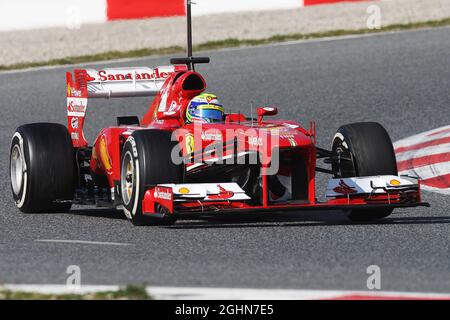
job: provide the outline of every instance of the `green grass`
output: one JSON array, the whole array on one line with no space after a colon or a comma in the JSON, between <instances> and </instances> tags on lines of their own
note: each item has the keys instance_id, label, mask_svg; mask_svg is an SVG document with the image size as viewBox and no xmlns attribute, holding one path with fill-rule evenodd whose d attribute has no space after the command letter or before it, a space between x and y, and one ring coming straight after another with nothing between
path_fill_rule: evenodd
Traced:
<instances>
[{"instance_id":1,"label":"green grass","mask_svg":"<svg viewBox=\"0 0 450 320\"><path fill-rule=\"evenodd\" d=\"M108 291L84 294L45 294L29 292L8 290L0 289L0 300L150 300L152 298L146 291L144 286L129 285L116 291Z\"/></svg>"},{"instance_id":2,"label":"green grass","mask_svg":"<svg viewBox=\"0 0 450 320\"><path fill-rule=\"evenodd\" d=\"M269 38L263 39L251 39L241 40L233 38L217 41L211 41L194 46L194 51L216 50L216 49L237 47L254 46L288 41L312 39L338 36L366 34L383 32L425 28L448 26L450 25L450 18L445 18L447 19L406 24L395 24L377 29L338 30L305 34L299 33L283 35L275 35ZM155 49L148 48L128 51L113 51L102 53L57 59L53 59L48 61L24 63L20 63L8 65L0 65L0 71L37 67L84 63L98 61L105 61L115 59L141 57L172 54L183 53L185 49L179 46L170 47Z\"/></svg>"}]
</instances>

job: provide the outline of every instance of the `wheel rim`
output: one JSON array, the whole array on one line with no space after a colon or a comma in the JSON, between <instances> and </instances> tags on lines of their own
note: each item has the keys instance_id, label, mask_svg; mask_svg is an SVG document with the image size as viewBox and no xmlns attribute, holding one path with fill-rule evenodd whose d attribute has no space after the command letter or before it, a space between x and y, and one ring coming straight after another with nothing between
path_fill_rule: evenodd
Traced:
<instances>
[{"instance_id":1,"label":"wheel rim","mask_svg":"<svg viewBox=\"0 0 450 320\"><path fill-rule=\"evenodd\" d=\"M134 162L130 153L128 151L124 157L122 164L121 173L121 192L123 201L126 206L130 203L132 197L134 186L135 177L134 166Z\"/></svg>"},{"instance_id":2,"label":"wheel rim","mask_svg":"<svg viewBox=\"0 0 450 320\"><path fill-rule=\"evenodd\" d=\"M332 168L334 172L339 172L339 173L338 177L343 178L345 177L358 176L356 170L357 172L356 167L353 161L338 161L334 160L332 164ZM344 141L339 138L338 138L334 140L332 148L333 153L337 154L339 157L343 154L350 153L350 151L344 145Z\"/></svg>"},{"instance_id":3,"label":"wheel rim","mask_svg":"<svg viewBox=\"0 0 450 320\"><path fill-rule=\"evenodd\" d=\"M22 153L21 152L19 145L14 145L14 146L11 152L10 165L10 172L12 188L15 195L19 195L22 188L24 170Z\"/></svg>"}]
</instances>

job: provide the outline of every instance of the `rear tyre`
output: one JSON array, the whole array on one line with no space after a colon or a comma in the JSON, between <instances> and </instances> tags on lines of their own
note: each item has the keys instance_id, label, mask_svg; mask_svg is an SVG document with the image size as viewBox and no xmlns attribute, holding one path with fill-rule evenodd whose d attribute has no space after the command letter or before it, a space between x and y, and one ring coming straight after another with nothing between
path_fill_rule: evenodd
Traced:
<instances>
[{"instance_id":1,"label":"rear tyre","mask_svg":"<svg viewBox=\"0 0 450 320\"><path fill-rule=\"evenodd\" d=\"M10 170L11 188L16 206L23 212L30 213L53 212L66 212L70 210L74 192L75 172L74 150L70 136L65 126L51 123L35 123L21 126L17 129L12 139L10 153Z\"/></svg>"},{"instance_id":2,"label":"rear tyre","mask_svg":"<svg viewBox=\"0 0 450 320\"><path fill-rule=\"evenodd\" d=\"M338 177L350 177L354 176L359 177L363 176L384 175L398 175L395 153L391 140L387 132L379 123L371 122L362 122L345 125L339 128L333 139L332 150L335 154L350 152L353 157L353 161L347 161L340 164L333 162L333 171L342 173ZM393 209L374 209L372 210L360 209L358 210L352 210L348 213L348 217L351 221L360 222L370 221L380 219L388 216L392 213Z\"/></svg>"},{"instance_id":3,"label":"rear tyre","mask_svg":"<svg viewBox=\"0 0 450 320\"><path fill-rule=\"evenodd\" d=\"M142 201L146 191L149 187L163 183L183 183L183 164L175 164L172 160L172 152L178 148L178 142L171 140L171 133L166 131L158 130L139 130L134 132L126 141L123 148L121 160L121 180L120 184L123 209L126 216L133 224L138 226L147 225L170 225L176 222L176 217L169 213L166 208L160 207L154 208L163 217L153 217L144 215L142 209Z\"/></svg>"}]
</instances>

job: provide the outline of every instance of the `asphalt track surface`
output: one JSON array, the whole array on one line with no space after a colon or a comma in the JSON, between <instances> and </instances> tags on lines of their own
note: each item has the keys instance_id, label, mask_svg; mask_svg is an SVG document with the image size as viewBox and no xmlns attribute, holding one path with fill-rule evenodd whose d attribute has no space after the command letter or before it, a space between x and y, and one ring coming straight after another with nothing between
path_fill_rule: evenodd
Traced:
<instances>
[{"instance_id":1,"label":"asphalt track surface","mask_svg":"<svg viewBox=\"0 0 450 320\"><path fill-rule=\"evenodd\" d=\"M9 183L9 143L15 128L21 124L40 121L65 122L65 67L38 71L0 74L0 204L0 283L37 283L64 284L67 278L66 269L69 265L80 265L82 284L119 284L142 283L159 286L182 286L366 290L366 270L369 265L377 265L381 268L382 290L437 292L450 292L450 228L449 196L426 192L423 198L431 203L431 208L403 209L382 222L353 225L340 212L292 212L260 216L228 217L200 220L183 220L170 227L134 227L118 212L76 208L69 214L20 214L13 204ZM275 103L279 105L280 117L299 120L307 124L310 118L318 121L318 145L328 148L332 136L339 125L359 121L378 121L386 127L394 141L405 137L450 123L450 29L444 28L348 39L219 51L210 54L213 63L197 68L204 72L210 91L216 93L229 110L248 112L251 104ZM88 137L93 138L100 128L116 123L114 115L143 115L148 103L147 98L104 100L91 102L87 121ZM168 64L168 57L141 60L119 66ZM94 243L44 242L35 240L77 240L126 244L122 245ZM318 193L323 193L323 183L327 177L322 177Z\"/></svg>"}]
</instances>

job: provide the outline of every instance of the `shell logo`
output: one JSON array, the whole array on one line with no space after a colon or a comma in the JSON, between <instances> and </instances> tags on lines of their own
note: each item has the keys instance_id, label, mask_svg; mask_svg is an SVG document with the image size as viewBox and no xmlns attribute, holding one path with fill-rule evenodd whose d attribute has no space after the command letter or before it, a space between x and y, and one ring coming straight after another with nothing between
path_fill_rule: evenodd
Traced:
<instances>
[{"instance_id":1,"label":"shell logo","mask_svg":"<svg viewBox=\"0 0 450 320\"><path fill-rule=\"evenodd\" d=\"M389 184L393 186L398 186L402 183L400 181L396 179L391 179L393 180L390 180Z\"/></svg>"},{"instance_id":2,"label":"shell logo","mask_svg":"<svg viewBox=\"0 0 450 320\"><path fill-rule=\"evenodd\" d=\"M190 190L188 188L184 187L181 188L177 191L181 194L189 194Z\"/></svg>"}]
</instances>

